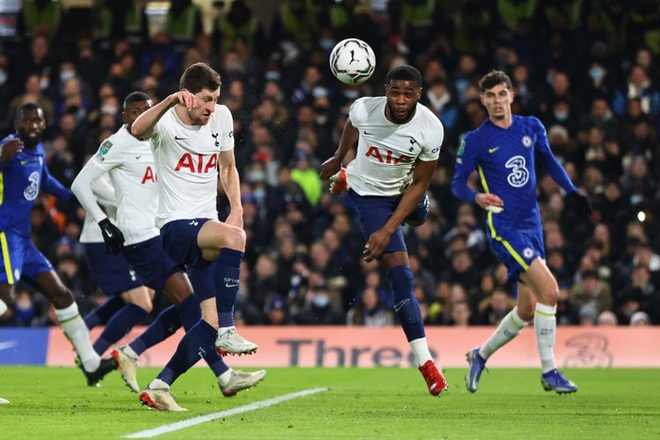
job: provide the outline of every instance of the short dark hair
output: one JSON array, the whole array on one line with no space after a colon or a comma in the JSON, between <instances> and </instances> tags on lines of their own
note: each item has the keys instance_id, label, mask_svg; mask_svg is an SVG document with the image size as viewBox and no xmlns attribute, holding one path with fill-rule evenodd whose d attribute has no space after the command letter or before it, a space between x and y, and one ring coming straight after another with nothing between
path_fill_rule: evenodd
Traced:
<instances>
[{"instance_id":1,"label":"short dark hair","mask_svg":"<svg viewBox=\"0 0 660 440\"><path fill-rule=\"evenodd\" d=\"M147 94L141 91L135 91L126 96L123 103L123 110L125 110L132 104L136 102L143 102L152 100Z\"/></svg>"},{"instance_id":2,"label":"short dark hair","mask_svg":"<svg viewBox=\"0 0 660 440\"><path fill-rule=\"evenodd\" d=\"M216 71L207 64L202 62L198 62L189 66L184 72L180 80L180 89L186 89L195 94L205 89L213 91L219 88L222 84L221 77Z\"/></svg>"},{"instance_id":3,"label":"short dark hair","mask_svg":"<svg viewBox=\"0 0 660 440\"><path fill-rule=\"evenodd\" d=\"M42 111L43 113L43 109L37 104L33 102L22 103L16 110L15 117L16 119L20 119L25 111L38 111L36 112Z\"/></svg>"},{"instance_id":4,"label":"short dark hair","mask_svg":"<svg viewBox=\"0 0 660 440\"><path fill-rule=\"evenodd\" d=\"M411 81L416 82L420 87L422 84L422 76L420 72L415 67L408 65L401 65L390 70L386 77L386 84L389 84L391 81L396 80Z\"/></svg>"},{"instance_id":5,"label":"short dark hair","mask_svg":"<svg viewBox=\"0 0 660 440\"><path fill-rule=\"evenodd\" d=\"M497 70L492 70L492 71L482 77L482 78L479 82L479 87L480 93L492 88L499 84L506 84L507 89L511 90L513 88L511 80L509 76L505 72Z\"/></svg>"}]
</instances>

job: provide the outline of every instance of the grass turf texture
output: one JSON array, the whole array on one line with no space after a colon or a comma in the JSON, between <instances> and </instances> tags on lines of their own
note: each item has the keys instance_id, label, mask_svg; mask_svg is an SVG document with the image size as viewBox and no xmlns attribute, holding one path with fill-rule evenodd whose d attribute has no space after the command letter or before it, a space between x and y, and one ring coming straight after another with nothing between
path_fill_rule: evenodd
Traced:
<instances>
[{"instance_id":1,"label":"grass turf texture","mask_svg":"<svg viewBox=\"0 0 660 440\"><path fill-rule=\"evenodd\" d=\"M74 367L0 367L0 395L12 403L0 406L0 439L112 439L193 417L222 411L302 390L327 386L329 390L241 414L226 417L159 436L154 438L183 440L200 438L317 439L330 438L353 439L547 439L660 438L660 369L574 369L564 371L580 387L578 393L562 396L542 390L538 369L494 369L483 374L480 390L473 396L464 387L465 369L450 369L445 372L450 385L449 392L440 399L429 396L420 373L415 369L384 368L368 369L340 368L271 368L263 382L256 388L231 398L222 397L210 370L196 367L176 382L173 391L178 403L190 411L183 413L166 413L141 407L136 394L130 392L116 372L111 373L99 388L85 386L82 373ZM158 369L144 368L137 372L142 387L157 374Z\"/></svg>"}]
</instances>

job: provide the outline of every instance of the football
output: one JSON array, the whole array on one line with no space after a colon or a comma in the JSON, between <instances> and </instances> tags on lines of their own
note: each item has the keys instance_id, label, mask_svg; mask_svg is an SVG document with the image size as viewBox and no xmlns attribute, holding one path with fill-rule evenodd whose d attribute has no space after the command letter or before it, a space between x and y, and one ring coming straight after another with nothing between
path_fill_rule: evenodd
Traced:
<instances>
[{"instance_id":1,"label":"football","mask_svg":"<svg viewBox=\"0 0 660 440\"><path fill-rule=\"evenodd\" d=\"M376 64L375 54L370 46L362 40L355 38L348 38L336 44L331 53L329 61L331 71L335 77L345 84L359 84L364 82L373 74Z\"/></svg>"}]
</instances>

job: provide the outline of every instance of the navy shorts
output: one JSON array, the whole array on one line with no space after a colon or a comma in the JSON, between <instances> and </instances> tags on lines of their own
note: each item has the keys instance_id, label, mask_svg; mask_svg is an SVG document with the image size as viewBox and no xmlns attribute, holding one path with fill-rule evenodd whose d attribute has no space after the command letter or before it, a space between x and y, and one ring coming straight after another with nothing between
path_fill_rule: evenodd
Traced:
<instances>
[{"instance_id":1,"label":"navy shorts","mask_svg":"<svg viewBox=\"0 0 660 440\"><path fill-rule=\"evenodd\" d=\"M194 219L178 220L169 222L161 228L161 235L163 239L163 246L167 253L180 265L184 266L194 291L200 302L216 296L216 290L215 269L216 261L210 262L203 260L201 251L197 242L197 237L201 228L209 219L205 218L198 218Z\"/></svg>"},{"instance_id":2,"label":"navy shorts","mask_svg":"<svg viewBox=\"0 0 660 440\"><path fill-rule=\"evenodd\" d=\"M40 251L33 244L29 235L26 236L19 234L4 231L0 233L0 248L2 259L0 262L0 284L6 284L15 285L24 275L34 282L41 273L53 270L52 265Z\"/></svg>"},{"instance_id":3,"label":"navy shorts","mask_svg":"<svg viewBox=\"0 0 660 440\"><path fill-rule=\"evenodd\" d=\"M127 246L124 249L123 254L127 261L135 270L139 274L145 285L153 289L157 292L161 292L166 281L169 276L178 271L182 271L183 267L172 260L163 248L162 241L160 235L143 242Z\"/></svg>"},{"instance_id":4,"label":"navy shorts","mask_svg":"<svg viewBox=\"0 0 660 440\"><path fill-rule=\"evenodd\" d=\"M358 213L363 233L366 240L368 240L369 236L381 228L391 216L400 197L368 196L360 196L354 190L349 190L350 197L354 204ZM389 243L383 253L402 251L407 252L407 248L405 243L401 226L400 225L392 235Z\"/></svg>"},{"instance_id":5,"label":"navy shorts","mask_svg":"<svg viewBox=\"0 0 660 440\"><path fill-rule=\"evenodd\" d=\"M534 259L539 257L545 260L545 254L542 230L524 231L498 228L493 236L489 230L489 236L491 248L498 258L508 268L508 280L516 282L520 281L520 274L526 272Z\"/></svg>"},{"instance_id":6,"label":"navy shorts","mask_svg":"<svg viewBox=\"0 0 660 440\"><path fill-rule=\"evenodd\" d=\"M161 229L161 235L164 249L172 259L180 265L188 267L195 267L203 262L201 250L198 245L197 240L199 232L202 227L209 219L205 218L199 218L195 219L177 220L166 223Z\"/></svg>"},{"instance_id":7,"label":"navy shorts","mask_svg":"<svg viewBox=\"0 0 660 440\"><path fill-rule=\"evenodd\" d=\"M128 262L123 254L114 255L107 253L105 243L82 243L82 245L89 268L93 278L102 291L109 296L117 295L123 292L142 286L143 282L141 278Z\"/></svg>"}]
</instances>

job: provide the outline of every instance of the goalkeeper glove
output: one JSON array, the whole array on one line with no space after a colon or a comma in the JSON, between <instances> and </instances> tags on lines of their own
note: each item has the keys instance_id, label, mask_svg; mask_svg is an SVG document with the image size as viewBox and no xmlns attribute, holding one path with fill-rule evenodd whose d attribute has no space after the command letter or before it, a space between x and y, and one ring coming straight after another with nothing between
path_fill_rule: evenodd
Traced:
<instances>
[{"instance_id":1,"label":"goalkeeper glove","mask_svg":"<svg viewBox=\"0 0 660 440\"><path fill-rule=\"evenodd\" d=\"M592 208L590 203L587 197L582 194L578 191L575 191L565 196L567 202L578 212L586 217L592 214Z\"/></svg>"},{"instance_id":2,"label":"goalkeeper glove","mask_svg":"<svg viewBox=\"0 0 660 440\"><path fill-rule=\"evenodd\" d=\"M98 223L101 229L103 237L108 253L115 255L122 251L124 247L124 238L123 234L120 229L115 226L107 217Z\"/></svg>"}]
</instances>

